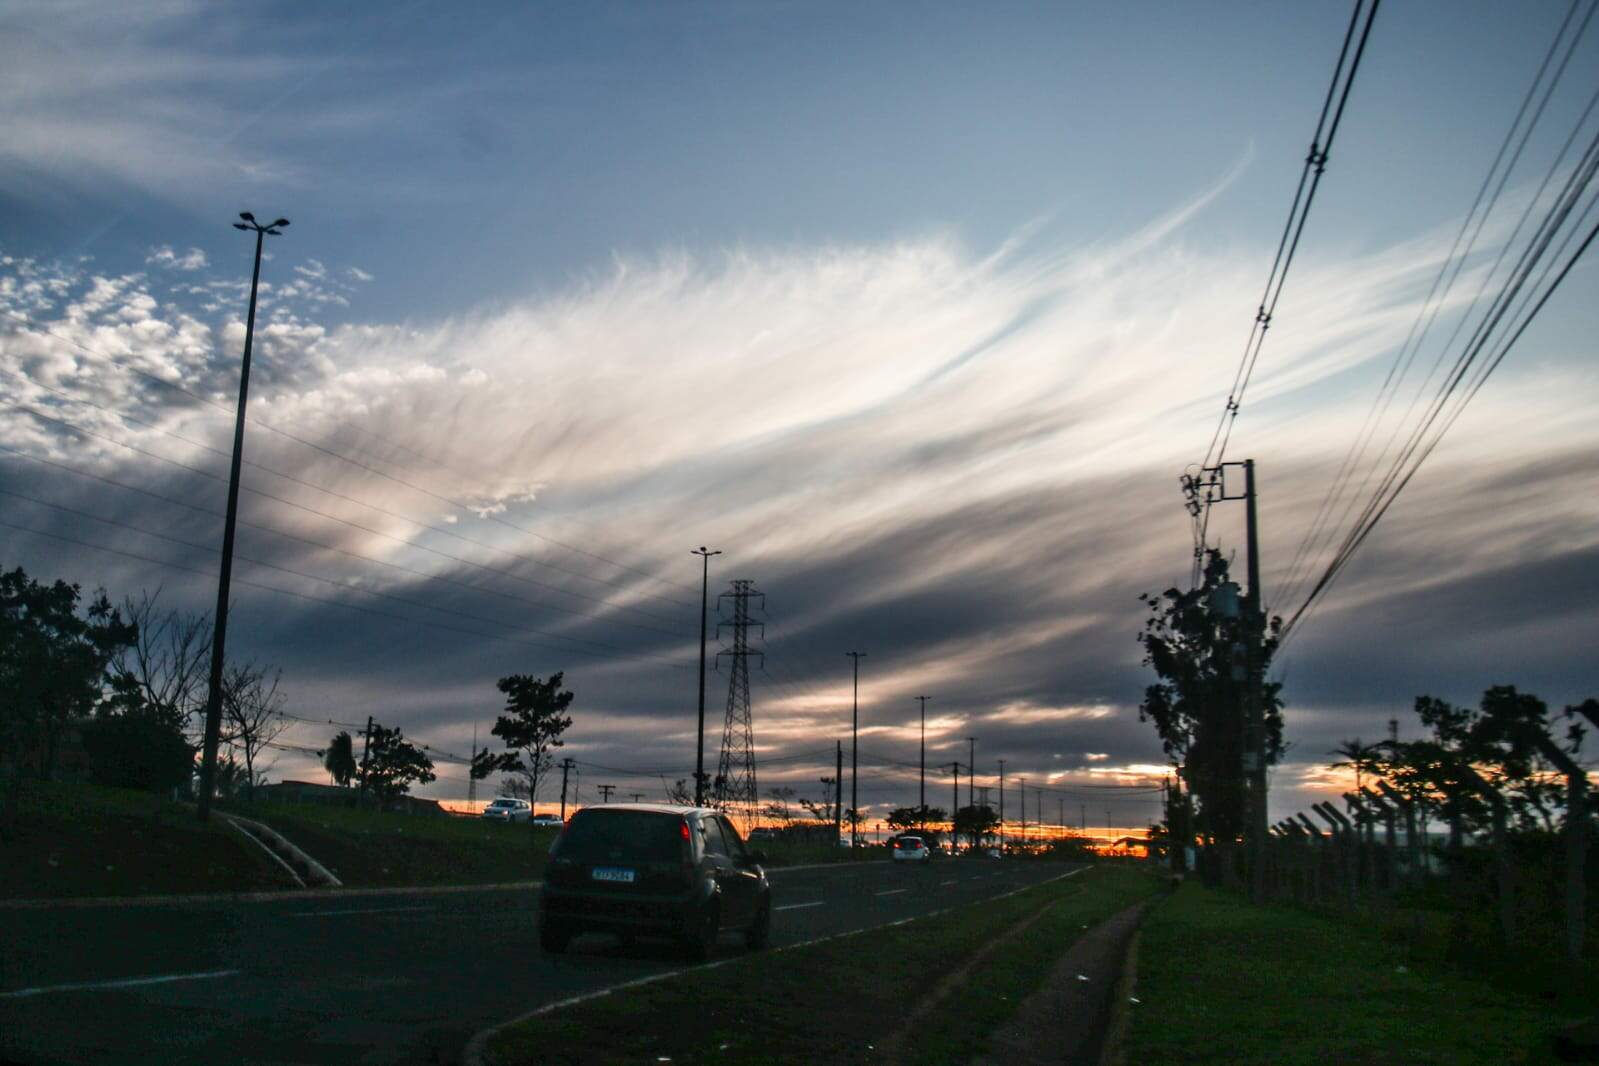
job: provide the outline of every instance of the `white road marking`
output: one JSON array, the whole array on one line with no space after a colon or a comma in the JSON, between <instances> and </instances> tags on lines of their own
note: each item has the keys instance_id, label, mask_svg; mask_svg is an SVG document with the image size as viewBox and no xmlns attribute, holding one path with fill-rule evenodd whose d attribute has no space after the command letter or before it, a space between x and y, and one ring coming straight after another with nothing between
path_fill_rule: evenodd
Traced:
<instances>
[{"instance_id":1,"label":"white road marking","mask_svg":"<svg viewBox=\"0 0 1599 1066\"><path fill-rule=\"evenodd\" d=\"M791 904L775 907L774 911L782 911L814 907L820 906L824 905L825 901L814 901L810 902Z\"/></svg>"},{"instance_id":2,"label":"white road marking","mask_svg":"<svg viewBox=\"0 0 1599 1066\"><path fill-rule=\"evenodd\" d=\"M941 886L945 886L957 884L959 881L951 879L941 882Z\"/></svg>"},{"instance_id":3,"label":"white road marking","mask_svg":"<svg viewBox=\"0 0 1599 1066\"><path fill-rule=\"evenodd\" d=\"M437 908L430 906L402 906L383 908L361 908L334 910L291 912L292 917L320 917L391 913L432 911Z\"/></svg>"},{"instance_id":4,"label":"white road marking","mask_svg":"<svg viewBox=\"0 0 1599 1066\"><path fill-rule=\"evenodd\" d=\"M225 970L135 978L96 982L86 982L27 988L0 993L0 998L22 998L58 992L83 991L126 988L193 980L215 979L240 974L240 969Z\"/></svg>"},{"instance_id":5,"label":"white road marking","mask_svg":"<svg viewBox=\"0 0 1599 1066\"><path fill-rule=\"evenodd\" d=\"M909 890L905 888L895 889L887 890L875 893L875 895L879 897L907 892Z\"/></svg>"}]
</instances>

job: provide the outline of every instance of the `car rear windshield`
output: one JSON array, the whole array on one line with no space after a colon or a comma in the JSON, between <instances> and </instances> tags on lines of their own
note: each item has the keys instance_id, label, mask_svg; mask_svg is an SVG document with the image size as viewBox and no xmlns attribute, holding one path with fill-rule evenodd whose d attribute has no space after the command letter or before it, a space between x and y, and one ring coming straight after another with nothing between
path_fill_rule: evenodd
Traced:
<instances>
[{"instance_id":1,"label":"car rear windshield","mask_svg":"<svg viewBox=\"0 0 1599 1066\"><path fill-rule=\"evenodd\" d=\"M920 838L907 837L899 839L898 846L902 848L916 848L921 847L923 842Z\"/></svg>"},{"instance_id":2,"label":"car rear windshield","mask_svg":"<svg viewBox=\"0 0 1599 1066\"><path fill-rule=\"evenodd\" d=\"M683 859L682 819L678 815L645 811L611 811L589 808L574 814L552 850L554 856L576 862L630 861L635 862L677 862Z\"/></svg>"}]
</instances>

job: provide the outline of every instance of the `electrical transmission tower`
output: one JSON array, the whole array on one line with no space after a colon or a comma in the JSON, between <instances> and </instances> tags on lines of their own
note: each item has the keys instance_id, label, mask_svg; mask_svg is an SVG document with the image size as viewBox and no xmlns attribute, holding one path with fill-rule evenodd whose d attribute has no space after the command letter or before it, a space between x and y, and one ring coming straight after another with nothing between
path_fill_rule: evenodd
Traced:
<instances>
[{"instance_id":1,"label":"electrical transmission tower","mask_svg":"<svg viewBox=\"0 0 1599 1066\"><path fill-rule=\"evenodd\" d=\"M718 663L724 655L732 660L725 721L718 770L714 783L713 803L742 823L741 828L747 833L758 813L758 797L749 683L748 658L764 654L749 648L749 632L754 627L764 636L764 624L750 620L751 600L764 600L764 594L755 591L752 580L733 580L731 591L722 594L718 601L731 600L731 617L718 621L718 637L727 626L732 627L732 644L717 654Z\"/></svg>"}]
</instances>

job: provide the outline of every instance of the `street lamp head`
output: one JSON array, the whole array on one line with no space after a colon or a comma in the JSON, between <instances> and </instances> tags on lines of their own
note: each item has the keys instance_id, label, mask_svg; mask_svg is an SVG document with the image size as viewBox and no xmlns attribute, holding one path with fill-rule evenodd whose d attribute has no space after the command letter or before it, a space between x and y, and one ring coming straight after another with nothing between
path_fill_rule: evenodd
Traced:
<instances>
[{"instance_id":1,"label":"street lamp head","mask_svg":"<svg viewBox=\"0 0 1599 1066\"><path fill-rule=\"evenodd\" d=\"M283 218L279 218L270 225L274 228L279 227L285 227L290 224L289 220Z\"/></svg>"},{"instance_id":2,"label":"street lamp head","mask_svg":"<svg viewBox=\"0 0 1599 1066\"><path fill-rule=\"evenodd\" d=\"M239 213L239 217L247 222L255 223L255 216L250 212L247 211Z\"/></svg>"},{"instance_id":3,"label":"street lamp head","mask_svg":"<svg viewBox=\"0 0 1599 1066\"><path fill-rule=\"evenodd\" d=\"M234 223L233 226L235 228L242 231L248 231L249 227L242 223Z\"/></svg>"}]
</instances>

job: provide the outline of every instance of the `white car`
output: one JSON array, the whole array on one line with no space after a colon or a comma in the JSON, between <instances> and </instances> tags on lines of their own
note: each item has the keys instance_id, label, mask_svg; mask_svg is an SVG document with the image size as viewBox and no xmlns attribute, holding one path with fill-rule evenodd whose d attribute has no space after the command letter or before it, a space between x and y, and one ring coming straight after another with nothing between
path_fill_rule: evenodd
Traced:
<instances>
[{"instance_id":1,"label":"white car","mask_svg":"<svg viewBox=\"0 0 1599 1066\"><path fill-rule=\"evenodd\" d=\"M496 799L483 809L480 816L485 819L512 823L529 821L532 817L531 803L520 799L503 797Z\"/></svg>"},{"instance_id":2,"label":"white car","mask_svg":"<svg viewBox=\"0 0 1599 1066\"><path fill-rule=\"evenodd\" d=\"M565 824L559 815L545 813L536 815L531 820L532 825L538 827L561 827Z\"/></svg>"},{"instance_id":3,"label":"white car","mask_svg":"<svg viewBox=\"0 0 1599 1066\"><path fill-rule=\"evenodd\" d=\"M895 840L891 851L893 862L903 862L926 863L931 860L931 853L925 843L920 837L910 836L902 836Z\"/></svg>"}]
</instances>

